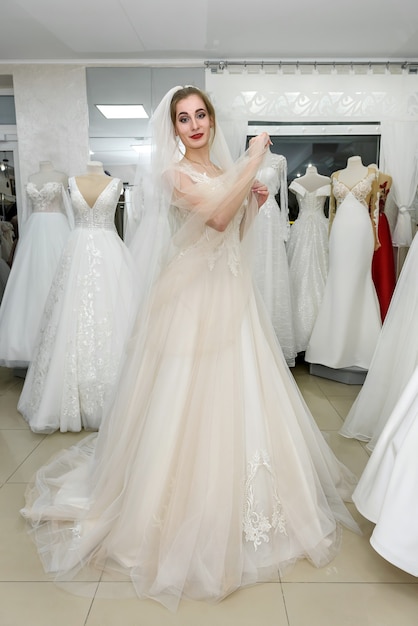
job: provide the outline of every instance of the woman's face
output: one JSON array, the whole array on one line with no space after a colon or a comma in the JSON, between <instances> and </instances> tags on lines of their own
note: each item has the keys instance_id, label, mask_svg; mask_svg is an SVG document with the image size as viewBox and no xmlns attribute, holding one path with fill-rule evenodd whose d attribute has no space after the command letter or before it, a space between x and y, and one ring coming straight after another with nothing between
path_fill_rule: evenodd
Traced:
<instances>
[{"instance_id":1,"label":"woman's face","mask_svg":"<svg viewBox=\"0 0 418 626\"><path fill-rule=\"evenodd\" d=\"M179 101L176 106L176 113L175 130L186 149L191 149L201 148L209 144L210 136L210 130L213 124L203 101L199 95L195 94L191 95Z\"/></svg>"}]
</instances>

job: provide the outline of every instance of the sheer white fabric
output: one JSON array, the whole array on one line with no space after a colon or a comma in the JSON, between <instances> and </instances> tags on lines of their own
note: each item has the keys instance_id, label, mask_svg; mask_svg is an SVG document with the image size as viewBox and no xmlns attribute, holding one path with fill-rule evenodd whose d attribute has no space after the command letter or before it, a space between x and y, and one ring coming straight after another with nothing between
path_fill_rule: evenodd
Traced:
<instances>
[{"instance_id":1,"label":"sheer white fabric","mask_svg":"<svg viewBox=\"0 0 418 626\"><path fill-rule=\"evenodd\" d=\"M0 310L0 365L25 368L33 358L37 336L47 297L62 253L70 232L70 225L67 217L69 200L66 191L61 183L49 182L39 189L32 183L28 183L26 188L28 199L32 207L32 211L23 229L19 229L20 235L15 254L12 267Z\"/></svg>"},{"instance_id":2,"label":"sheer white fabric","mask_svg":"<svg viewBox=\"0 0 418 626\"><path fill-rule=\"evenodd\" d=\"M291 287L286 249L286 243L289 233L287 187L287 162L284 156L268 152L256 178L267 185L270 195L260 210L255 223L257 240L254 273L255 281L268 312L287 363L291 366L295 365L296 347L293 320ZM280 192L280 207L274 197Z\"/></svg>"},{"instance_id":3,"label":"sheer white fabric","mask_svg":"<svg viewBox=\"0 0 418 626\"><path fill-rule=\"evenodd\" d=\"M115 207L120 193L120 181L112 178L91 209L79 191L75 179L70 178L70 189L75 215L75 229L70 233L46 303L33 361L28 371L18 407L34 432L75 431L100 428L103 406L114 384L132 313L134 276L132 260L128 250L117 234L114 224Z\"/></svg>"},{"instance_id":4,"label":"sheer white fabric","mask_svg":"<svg viewBox=\"0 0 418 626\"><path fill-rule=\"evenodd\" d=\"M323 298L305 355L308 362L321 364L331 368L361 367L368 370L376 346L381 327L380 309L371 273L371 266L374 249L374 236L367 203L376 174L375 168L369 168L369 174L350 189L335 176L332 180L334 196L337 202L336 216L333 222L329 240L329 270Z\"/></svg>"},{"instance_id":5,"label":"sheer white fabric","mask_svg":"<svg viewBox=\"0 0 418 626\"><path fill-rule=\"evenodd\" d=\"M258 206L249 190L263 155L259 145L214 179L175 158L156 188L155 220L145 224L146 230L163 220L164 194L171 200L169 215L172 236L166 247L151 259L151 266L160 268L156 281L149 281L141 292L140 307L112 401L98 432L61 454L37 472L33 486L28 489L23 515L30 521L45 569L65 581L89 563L101 568L117 568L129 576L138 597L155 599L173 610L182 597L217 602L241 586L278 578L278 573L299 558L308 558L316 567L328 563L339 547L340 522L358 531L342 500L349 499L356 479L333 455L309 412L287 366L270 321L253 288L252 223ZM208 225L231 206L240 208L223 231ZM159 126L156 133L171 151L175 146L174 133L164 134ZM156 118L167 113L173 89L155 112Z\"/></svg>"},{"instance_id":6,"label":"sheer white fabric","mask_svg":"<svg viewBox=\"0 0 418 626\"><path fill-rule=\"evenodd\" d=\"M313 191L309 191L295 180L288 187L296 196L299 208L298 216L291 227L287 246L287 252L289 263L296 348L297 352L302 352L306 350L318 313L323 296L328 272L328 219L323 212L326 198L330 196L331 185L325 185Z\"/></svg>"},{"instance_id":7,"label":"sheer white fabric","mask_svg":"<svg viewBox=\"0 0 418 626\"><path fill-rule=\"evenodd\" d=\"M416 325L418 317L418 298L417 281L418 259L418 238L416 235L409 250L394 292L376 347L366 379L360 392L352 406L340 431L342 435L369 442L367 448L373 449L380 435L407 383L418 364L418 335L416 331Z\"/></svg>"},{"instance_id":8,"label":"sheer white fabric","mask_svg":"<svg viewBox=\"0 0 418 626\"><path fill-rule=\"evenodd\" d=\"M386 120L382 122L381 170L390 173L393 179L391 194L399 210L395 227L392 236L393 246L410 246L412 239L411 212L418 184L418 129L415 121Z\"/></svg>"},{"instance_id":9,"label":"sheer white fabric","mask_svg":"<svg viewBox=\"0 0 418 626\"><path fill-rule=\"evenodd\" d=\"M353 496L356 506L363 516L376 524L370 540L372 546L381 556L396 566L415 576L418 576L418 535L417 531L418 505L417 487L418 473L417 451L418 447L418 368L416 368L395 405L363 473Z\"/></svg>"}]
</instances>

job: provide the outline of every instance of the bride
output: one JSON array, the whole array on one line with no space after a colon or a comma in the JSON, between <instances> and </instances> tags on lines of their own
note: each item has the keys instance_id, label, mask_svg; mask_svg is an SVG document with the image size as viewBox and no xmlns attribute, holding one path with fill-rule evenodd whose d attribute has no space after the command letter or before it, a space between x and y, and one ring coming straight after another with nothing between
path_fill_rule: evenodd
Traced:
<instances>
[{"instance_id":1,"label":"bride","mask_svg":"<svg viewBox=\"0 0 418 626\"><path fill-rule=\"evenodd\" d=\"M297 559L306 558L317 567L327 564L338 551L341 525L359 531L342 500L349 499L357 479L333 455L309 412L287 366L268 317L252 286L252 222L268 191L255 177L271 141L265 132L252 140L247 153L232 165L209 98L195 87L175 87L167 93L153 115L154 149L150 177L145 176L142 197L146 210L135 247L149 261L146 269L139 263L144 279L139 312L120 375L118 388L99 431L64 452L38 471L22 512L31 525L45 569L65 581L88 563L127 572L139 598L153 598L174 611L181 597L216 602L244 585L273 580ZM166 223L170 223L171 237L161 234Z\"/></svg>"}]
</instances>

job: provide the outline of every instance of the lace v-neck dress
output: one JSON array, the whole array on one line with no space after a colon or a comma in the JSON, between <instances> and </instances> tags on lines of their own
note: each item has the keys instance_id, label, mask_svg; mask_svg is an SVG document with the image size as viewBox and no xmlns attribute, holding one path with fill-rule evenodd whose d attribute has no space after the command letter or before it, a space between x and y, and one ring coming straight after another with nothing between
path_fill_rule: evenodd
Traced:
<instances>
[{"instance_id":1,"label":"lace v-neck dress","mask_svg":"<svg viewBox=\"0 0 418 626\"><path fill-rule=\"evenodd\" d=\"M92 207L88 205L78 189L75 178L69 180L76 227L70 234L48 297L39 333L34 357L27 374L18 407L34 432L73 431L100 428L104 402L114 383L132 312L134 275L130 252L117 234L114 223L114 215L121 184L118 179L111 179Z\"/></svg>"},{"instance_id":2,"label":"lace v-neck dress","mask_svg":"<svg viewBox=\"0 0 418 626\"><path fill-rule=\"evenodd\" d=\"M243 211L239 212L222 233L190 218L190 210L173 206L171 215L176 250L155 284L146 325L141 311L128 346L114 401L97 436L93 434L38 471L34 490L28 492L24 516L31 521L45 568L67 578L91 559L97 566L116 567L129 576L139 597L151 597L174 609L181 597L218 601L241 586L277 579L279 572L304 556L318 567L332 559L339 547L339 522L357 529L341 498L349 498L355 480L351 472L336 459L312 417L287 366L270 321L254 292L251 261L244 256L240 230ZM189 169L188 174L195 183L216 189L222 182Z\"/></svg>"},{"instance_id":3,"label":"lace v-neck dress","mask_svg":"<svg viewBox=\"0 0 418 626\"><path fill-rule=\"evenodd\" d=\"M351 189L338 179L338 173L332 176L332 191L336 200L337 208L329 239L329 270L323 298L305 356L308 362L319 364L332 368L343 368L356 367L368 369L375 349L381 328L380 310L375 288L372 280L371 267L374 250L374 241L373 228L369 213L369 201L376 178L376 170L370 166L368 174Z\"/></svg>"},{"instance_id":4,"label":"lace v-neck dress","mask_svg":"<svg viewBox=\"0 0 418 626\"><path fill-rule=\"evenodd\" d=\"M64 206L70 202L64 197L67 193L62 184L57 182L49 182L39 188L30 181L26 188L27 196L32 208L32 212L26 222L20 226L20 236L0 310L0 365L15 367L26 368L33 357L36 339L43 313L46 300L62 253L70 232L70 226Z\"/></svg>"}]
</instances>

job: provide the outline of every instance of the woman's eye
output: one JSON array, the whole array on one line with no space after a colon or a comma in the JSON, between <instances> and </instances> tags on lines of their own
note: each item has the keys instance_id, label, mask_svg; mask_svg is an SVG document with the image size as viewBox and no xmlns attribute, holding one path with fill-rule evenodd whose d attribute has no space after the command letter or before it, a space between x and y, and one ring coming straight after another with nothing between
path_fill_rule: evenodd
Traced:
<instances>
[{"instance_id":1,"label":"woman's eye","mask_svg":"<svg viewBox=\"0 0 418 626\"><path fill-rule=\"evenodd\" d=\"M197 117L200 119L204 118L206 115L204 112L200 112L202 113L199 113Z\"/></svg>"},{"instance_id":2,"label":"woman's eye","mask_svg":"<svg viewBox=\"0 0 418 626\"><path fill-rule=\"evenodd\" d=\"M180 123L185 123L189 120L188 119L187 117L182 117L180 118L179 119Z\"/></svg>"}]
</instances>

